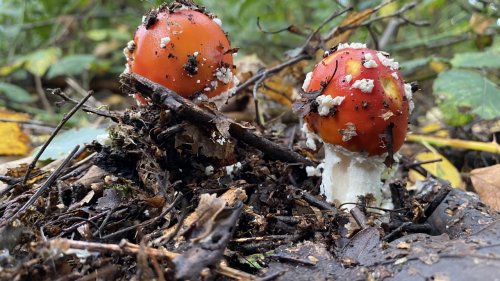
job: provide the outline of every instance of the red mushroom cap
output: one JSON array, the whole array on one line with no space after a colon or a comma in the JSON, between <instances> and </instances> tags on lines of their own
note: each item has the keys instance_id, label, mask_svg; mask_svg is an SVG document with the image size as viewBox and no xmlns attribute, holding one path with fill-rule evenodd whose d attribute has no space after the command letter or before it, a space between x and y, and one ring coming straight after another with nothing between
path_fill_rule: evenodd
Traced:
<instances>
[{"instance_id":1,"label":"red mushroom cap","mask_svg":"<svg viewBox=\"0 0 500 281\"><path fill-rule=\"evenodd\" d=\"M141 75L174 91L185 98L197 93L201 93L211 98L233 87L233 58L229 40L220 26L220 20L196 10L190 9L195 7L180 6L180 8L170 9L166 7L161 8L157 14L150 14L138 28L134 37L134 44L130 43L124 52L129 53L127 62L131 72ZM137 101L143 102L142 98Z\"/></svg>"},{"instance_id":2,"label":"red mushroom cap","mask_svg":"<svg viewBox=\"0 0 500 281\"><path fill-rule=\"evenodd\" d=\"M327 96L336 97L336 102L325 115L324 107L321 116L317 109L312 109L304 118L310 130L320 136L325 143L339 145L353 152L365 152L371 156L399 150L405 139L408 124L409 112L409 103L408 98L405 94L405 85L398 68L398 64L386 56L386 54L365 48L352 48L348 46L330 54L317 64L311 75L309 84L305 83L305 91L309 92L321 90L324 85L322 93L316 100L316 104Z\"/></svg>"}]
</instances>

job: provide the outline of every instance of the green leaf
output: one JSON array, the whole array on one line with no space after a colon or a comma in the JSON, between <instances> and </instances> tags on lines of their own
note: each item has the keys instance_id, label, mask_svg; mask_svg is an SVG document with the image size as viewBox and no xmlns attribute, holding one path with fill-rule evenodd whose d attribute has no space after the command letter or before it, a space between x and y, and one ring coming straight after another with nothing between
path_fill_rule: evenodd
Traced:
<instances>
[{"instance_id":1,"label":"green leaf","mask_svg":"<svg viewBox=\"0 0 500 281\"><path fill-rule=\"evenodd\" d=\"M443 120L445 123L451 126L462 126L467 124L473 120L474 116L471 114L467 113L468 109L466 108L459 108L454 105L450 103L441 103L439 106L439 110L442 112Z\"/></svg>"},{"instance_id":2,"label":"green leaf","mask_svg":"<svg viewBox=\"0 0 500 281\"><path fill-rule=\"evenodd\" d=\"M47 78L51 79L52 78L61 75L77 75L82 73L86 70L88 70L90 66L95 59L95 56L91 55L73 55L65 57L53 65L52 65L47 74Z\"/></svg>"},{"instance_id":3,"label":"green leaf","mask_svg":"<svg viewBox=\"0 0 500 281\"><path fill-rule=\"evenodd\" d=\"M61 54L61 49L54 47L50 47L50 48L39 50L32 53L26 56L25 68L32 74L40 77L44 75L49 67L54 63L55 63Z\"/></svg>"},{"instance_id":4,"label":"green leaf","mask_svg":"<svg viewBox=\"0 0 500 281\"><path fill-rule=\"evenodd\" d=\"M441 103L442 108L452 108L456 109L462 114L469 112L477 115L484 119L492 119L500 116L500 90L498 86L483 76L473 71L456 69L441 72L438 76L433 85L433 91L436 96L444 99Z\"/></svg>"},{"instance_id":5,"label":"green leaf","mask_svg":"<svg viewBox=\"0 0 500 281\"><path fill-rule=\"evenodd\" d=\"M459 67L482 68L500 68L500 51L484 51L482 52L473 52L459 53L455 54L455 55L451 61L451 64L455 67Z\"/></svg>"},{"instance_id":6,"label":"green leaf","mask_svg":"<svg viewBox=\"0 0 500 281\"><path fill-rule=\"evenodd\" d=\"M12 101L20 103L27 103L32 102L36 99L35 98L22 88L10 83L0 82L0 92L3 93L6 97Z\"/></svg>"}]
</instances>

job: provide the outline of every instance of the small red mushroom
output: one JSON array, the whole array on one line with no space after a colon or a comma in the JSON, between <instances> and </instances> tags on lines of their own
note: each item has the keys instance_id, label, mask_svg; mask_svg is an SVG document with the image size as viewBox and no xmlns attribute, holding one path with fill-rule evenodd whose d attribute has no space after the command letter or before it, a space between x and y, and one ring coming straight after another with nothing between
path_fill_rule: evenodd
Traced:
<instances>
[{"instance_id":1,"label":"small red mushroom","mask_svg":"<svg viewBox=\"0 0 500 281\"><path fill-rule=\"evenodd\" d=\"M229 39L221 27L221 21L201 8L192 4L188 6L184 3L175 2L168 6L164 5L157 9L151 11L146 15L135 33L134 40L129 42L124 52L127 59L126 72L132 72L143 76L172 90L186 98L204 95L208 98L214 98L224 94L229 95L228 91L239 82L234 74L233 55L237 49L231 49ZM136 94L137 101L141 104L147 103L144 98Z\"/></svg>"},{"instance_id":2,"label":"small red mushroom","mask_svg":"<svg viewBox=\"0 0 500 281\"><path fill-rule=\"evenodd\" d=\"M399 65L385 53L369 49L364 44L354 43L350 44L341 44L324 58L306 78L303 88L309 101L309 111L304 117L305 123L303 129L308 137L307 146L315 150L314 138L325 143L325 159L321 190L329 202L339 201L337 203L357 202L359 196L371 193L376 200L376 206L381 204L381 175L385 167L384 162L388 157L392 159L394 152L398 151L405 139L410 111L413 107L411 85L405 84L398 69Z\"/></svg>"}]
</instances>

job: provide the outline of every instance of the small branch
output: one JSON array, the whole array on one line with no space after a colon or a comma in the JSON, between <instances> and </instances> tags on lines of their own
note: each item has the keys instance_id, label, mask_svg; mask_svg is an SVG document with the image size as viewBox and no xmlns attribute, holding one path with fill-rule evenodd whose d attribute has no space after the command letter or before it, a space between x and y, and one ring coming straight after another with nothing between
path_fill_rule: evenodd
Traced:
<instances>
[{"instance_id":1,"label":"small branch","mask_svg":"<svg viewBox=\"0 0 500 281\"><path fill-rule=\"evenodd\" d=\"M86 105L82 105L82 110L86 112L92 113L97 115L109 118L114 122L118 122L122 118L117 113L109 111L100 110ZM52 90L52 94L54 94L62 98L64 102L68 102L74 104L78 104L79 102L78 101L71 98L59 89L56 89Z\"/></svg>"},{"instance_id":2,"label":"small branch","mask_svg":"<svg viewBox=\"0 0 500 281\"><path fill-rule=\"evenodd\" d=\"M103 240L112 238L120 234L125 233L132 230L149 225L161 219L169 212L175 207L182 197L182 194L176 197L171 205L170 205L159 215L153 218L138 224L126 228L120 229L120 230L105 236L101 237Z\"/></svg>"},{"instance_id":3,"label":"small branch","mask_svg":"<svg viewBox=\"0 0 500 281\"><path fill-rule=\"evenodd\" d=\"M233 96L240 92L244 89L250 85L254 83L263 77L267 77L273 74L278 72L287 67L294 64L306 59L310 59L313 58L309 55L307 54L304 54L297 56L290 59L278 65L258 73L241 84L236 88L234 93Z\"/></svg>"},{"instance_id":4,"label":"small branch","mask_svg":"<svg viewBox=\"0 0 500 281\"><path fill-rule=\"evenodd\" d=\"M38 121L32 120L13 119L7 118L0 118L0 122L9 122L21 124L25 124L38 126L43 127L52 128L56 128L56 126L50 124L46 124Z\"/></svg>"},{"instance_id":5,"label":"small branch","mask_svg":"<svg viewBox=\"0 0 500 281\"><path fill-rule=\"evenodd\" d=\"M403 13L407 11L408 10L412 9L416 6L416 2L412 2L404 5L397 11L394 13L389 15L376 17L365 21L359 24L355 24L351 25L352 24L338 27L338 31L342 33L343 32L352 29L356 29L356 28L369 26L375 22L388 18L392 18L397 17L401 18L406 22L416 25L421 26L430 24L427 22L414 22L402 17ZM389 1L391 2L386 2L389 3L394 1Z\"/></svg>"},{"instance_id":6,"label":"small branch","mask_svg":"<svg viewBox=\"0 0 500 281\"><path fill-rule=\"evenodd\" d=\"M254 107L255 107L256 121L257 125L261 127L264 125L262 120L261 119L259 104L258 96L257 95L258 89L261 83L265 80L266 76L261 76L261 78L255 82L253 89Z\"/></svg>"},{"instance_id":7,"label":"small branch","mask_svg":"<svg viewBox=\"0 0 500 281\"><path fill-rule=\"evenodd\" d=\"M297 27L293 25L289 25L288 27L283 28L273 31L267 31L263 29L260 23L260 17L257 17L257 26L259 30L260 31L266 34L276 34L281 33L287 31L293 34L295 34L304 36L305 34L301 32L300 31Z\"/></svg>"},{"instance_id":8,"label":"small branch","mask_svg":"<svg viewBox=\"0 0 500 281\"><path fill-rule=\"evenodd\" d=\"M79 249L100 252L108 253L110 252L114 253L121 254L125 253L131 255L135 255L142 251L143 251L149 256L160 258L166 258L172 260L179 255L178 254L162 249L158 249L149 247L141 246L136 244L130 243L123 239L119 244L108 244L92 242L80 241L73 240L61 238L57 238L50 241L50 247L63 250L64 249Z\"/></svg>"},{"instance_id":9,"label":"small branch","mask_svg":"<svg viewBox=\"0 0 500 281\"><path fill-rule=\"evenodd\" d=\"M71 111L67 113L57 126L49 138L40 149L28 167L26 174L23 180L23 185L25 185L31 173L37 162L41 156L48 146L64 125L76 112L92 95L94 91L89 91L86 97L85 97L71 109Z\"/></svg>"},{"instance_id":10,"label":"small branch","mask_svg":"<svg viewBox=\"0 0 500 281\"><path fill-rule=\"evenodd\" d=\"M50 104L50 103L47 98L47 96L42 86L42 84L41 77L37 75L34 75L35 83L35 87L39 97L42 102L43 106L45 110L51 113L53 113L53 109Z\"/></svg>"},{"instance_id":11,"label":"small branch","mask_svg":"<svg viewBox=\"0 0 500 281\"><path fill-rule=\"evenodd\" d=\"M79 149L78 144L70 153L63 162L49 177L39 188L27 202L12 216L8 220L8 222L12 222L14 220L30 206L38 199L46 189L50 187L59 176L61 172L69 163L73 158Z\"/></svg>"},{"instance_id":12,"label":"small branch","mask_svg":"<svg viewBox=\"0 0 500 281\"><path fill-rule=\"evenodd\" d=\"M282 146L259 135L253 131L230 119L218 112L210 112L199 107L191 101L184 98L172 91L139 75L132 73L122 74L122 83L125 88L130 87L124 90L135 90L148 97L155 103L165 106L179 114L180 117L185 119L198 126L205 126L218 120L229 123L229 134L233 137L250 145L260 150L267 156L273 159L291 163L301 163L309 166L313 166L312 162L301 155Z\"/></svg>"}]
</instances>

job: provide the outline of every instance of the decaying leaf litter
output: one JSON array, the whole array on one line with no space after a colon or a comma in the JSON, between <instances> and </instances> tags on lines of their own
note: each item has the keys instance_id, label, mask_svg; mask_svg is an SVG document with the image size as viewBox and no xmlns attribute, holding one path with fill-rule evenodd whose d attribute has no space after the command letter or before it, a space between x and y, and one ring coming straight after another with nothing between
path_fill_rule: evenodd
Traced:
<instances>
[{"instance_id":1,"label":"decaying leaf litter","mask_svg":"<svg viewBox=\"0 0 500 281\"><path fill-rule=\"evenodd\" d=\"M110 129L110 142L104 143L94 142L82 148L76 147L65 160L55 163L52 168L23 166L10 169L2 180L8 184L2 191L0 227L3 252L0 256L0 279L35 280L147 279L168 280L224 279L253 280L321 280L330 279L363 280L403 279L467 280L492 276L500 264L498 246L498 214L490 211L476 196L451 187L448 183L431 175L417 162L404 158L393 178L387 181L396 208L392 211L364 207L363 200L350 213L337 209L318 195L320 178L306 176L305 166L316 164L321 157L307 150L296 119L286 123L277 121L280 126L268 126L234 121L219 112L209 103L194 103L179 97L174 92L134 74L122 76L123 92L138 92L152 99L152 106L129 109L123 113L103 111L84 105L85 100L75 101L56 90L55 94L80 109L111 118L116 123ZM270 69L256 73L238 88L241 96L246 90L253 96L265 79L304 60L313 58L323 45L343 42L354 28L369 24L374 9L347 17L348 22L324 38L316 30L289 61ZM405 179L410 169L427 176L418 192L407 191ZM266 105L260 99L257 109ZM244 88L257 82L253 89ZM403 9L393 16L401 16Z\"/></svg>"}]
</instances>

